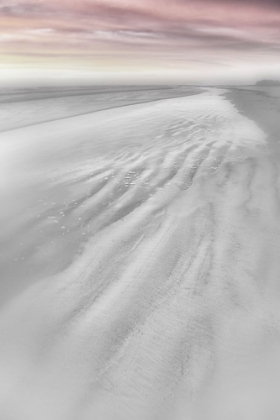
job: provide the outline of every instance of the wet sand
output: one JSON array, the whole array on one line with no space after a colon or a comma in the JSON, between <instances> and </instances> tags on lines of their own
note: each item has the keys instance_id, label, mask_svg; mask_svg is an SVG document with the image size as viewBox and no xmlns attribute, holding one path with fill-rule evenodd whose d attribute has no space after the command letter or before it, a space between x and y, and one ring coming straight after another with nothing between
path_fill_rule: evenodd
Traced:
<instances>
[{"instance_id":1,"label":"wet sand","mask_svg":"<svg viewBox=\"0 0 280 420\"><path fill-rule=\"evenodd\" d=\"M0 89L0 133L6 131L41 123L58 120L65 119L64 124L67 124L67 119L72 117L110 109L120 107L125 107L136 104L152 102L169 98L184 97L199 93L202 89L197 87L179 86L97 86L93 87L74 87L36 88L14 89L10 88Z\"/></svg>"},{"instance_id":2,"label":"wet sand","mask_svg":"<svg viewBox=\"0 0 280 420\"><path fill-rule=\"evenodd\" d=\"M278 419L280 414L279 394L280 378L280 262L279 131L280 93L268 90L248 91L241 89L208 89L194 96L168 99L69 118L66 125L62 120L47 122L9 131L1 135L3 193L2 226L2 309L0 316L0 413L3 418L18 420L127 420L187 420Z\"/></svg>"}]
</instances>

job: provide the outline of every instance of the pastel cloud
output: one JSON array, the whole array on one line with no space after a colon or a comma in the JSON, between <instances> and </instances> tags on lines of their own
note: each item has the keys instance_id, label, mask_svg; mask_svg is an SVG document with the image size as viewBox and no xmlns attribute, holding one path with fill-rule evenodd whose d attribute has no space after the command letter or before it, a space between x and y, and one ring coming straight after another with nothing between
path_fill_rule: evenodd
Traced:
<instances>
[{"instance_id":1,"label":"pastel cloud","mask_svg":"<svg viewBox=\"0 0 280 420\"><path fill-rule=\"evenodd\" d=\"M276 0L269 0L264 3L257 0L198 0L194 1L180 0L115 0L55 0L0 0L0 55L5 63L14 62L17 56L17 63L21 62L23 57L32 64L42 63L42 57L48 57L47 63L53 65L57 62L66 66L75 66L75 54L79 61L79 67L104 69L117 67L121 69L142 68L160 68L164 65L170 69L199 68L191 63L204 63L212 68L216 65L216 69L228 66L234 68L250 62L257 66L259 62L267 61L267 66L278 65L278 57L280 50L280 3Z\"/></svg>"}]
</instances>

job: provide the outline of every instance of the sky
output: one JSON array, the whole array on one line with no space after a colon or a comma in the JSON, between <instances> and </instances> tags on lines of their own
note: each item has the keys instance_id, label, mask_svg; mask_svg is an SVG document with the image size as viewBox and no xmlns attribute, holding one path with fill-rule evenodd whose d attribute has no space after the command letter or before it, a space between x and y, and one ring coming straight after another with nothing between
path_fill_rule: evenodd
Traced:
<instances>
[{"instance_id":1,"label":"sky","mask_svg":"<svg viewBox=\"0 0 280 420\"><path fill-rule=\"evenodd\" d=\"M208 83L253 82L261 78L280 78L280 0L88 0L0 0L0 81L12 80L59 79L66 81L75 80L129 83L133 82L172 83Z\"/></svg>"}]
</instances>

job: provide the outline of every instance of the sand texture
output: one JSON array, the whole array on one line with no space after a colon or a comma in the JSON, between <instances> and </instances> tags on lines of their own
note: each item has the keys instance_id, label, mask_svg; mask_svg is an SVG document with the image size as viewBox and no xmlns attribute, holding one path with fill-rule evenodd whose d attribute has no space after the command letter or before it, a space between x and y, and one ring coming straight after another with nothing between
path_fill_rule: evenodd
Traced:
<instances>
[{"instance_id":1,"label":"sand texture","mask_svg":"<svg viewBox=\"0 0 280 420\"><path fill-rule=\"evenodd\" d=\"M280 138L280 92L275 89L221 89L207 88L197 94L132 104L130 98L127 105L51 121L33 118L30 126L11 129L0 133L0 160L2 209L0 213L1 279L0 346L0 419L7 420L275 420L280 418ZM104 108L111 108L107 98Z\"/></svg>"}]
</instances>

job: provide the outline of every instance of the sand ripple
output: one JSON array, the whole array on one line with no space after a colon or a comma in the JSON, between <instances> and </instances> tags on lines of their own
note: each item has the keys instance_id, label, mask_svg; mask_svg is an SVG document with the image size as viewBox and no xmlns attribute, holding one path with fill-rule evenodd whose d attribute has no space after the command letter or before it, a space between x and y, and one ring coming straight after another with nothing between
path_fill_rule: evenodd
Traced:
<instances>
[{"instance_id":1,"label":"sand ripple","mask_svg":"<svg viewBox=\"0 0 280 420\"><path fill-rule=\"evenodd\" d=\"M255 418L261 406L275 408L273 393L279 383L279 360L276 355L279 348L279 254L280 248L279 163L272 158L265 135L255 123L241 115L219 92L211 89L205 93L186 98L178 98L72 118L67 125L57 121L6 133L1 142L12 162L3 175L14 180L7 194L11 199L8 211L13 214L12 221L6 222L1 237L7 302L0 317L1 347L0 412L3 418L27 420L152 419L180 420L207 419ZM19 186L26 188L23 198ZM15 167L22 171L20 176L15 173Z\"/></svg>"}]
</instances>

